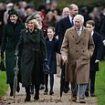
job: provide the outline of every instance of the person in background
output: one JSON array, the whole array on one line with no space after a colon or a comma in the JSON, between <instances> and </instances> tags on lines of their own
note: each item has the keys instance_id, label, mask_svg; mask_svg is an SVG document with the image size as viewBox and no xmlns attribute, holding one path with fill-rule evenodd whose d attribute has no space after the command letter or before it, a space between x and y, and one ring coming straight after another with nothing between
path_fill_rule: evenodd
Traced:
<instances>
[{"instance_id":1,"label":"person in background","mask_svg":"<svg viewBox=\"0 0 105 105\"><path fill-rule=\"evenodd\" d=\"M68 68L65 72L65 77L66 81L70 81L71 85L72 85L71 89L72 93L72 101L77 101L77 95L80 103L85 103L85 93L87 86L87 85L89 81L90 62L90 57L92 56L94 49L94 44L93 40L91 36L91 32L83 26L84 22L84 17L81 15L79 14L75 16L73 22L74 22L74 26L71 28L67 29L67 30L65 34L61 48L61 55L63 62L67 62L67 66Z\"/></svg>"},{"instance_id":2,"label":"person in background","mask_svg":"<svg viewBox=\"0 0 105 105\"><path fill-rule=\"evenodd\" d=\"M56 32L57 37L58 36L59 41L58 45L59 43L58 47L58 51L60 54L60 50L64 36L65 33L67 29L73 26L73 19L76 14L78 14L78 6L75 4L70 4L69 8L70 12L69 16L68 16L64 18L59 21L58 22L55 28ZM69 83L70 82L66 81L65 82L64 92L67 93L68 92L70 88L69 87ZM72 88L72 85L71 86Z\"/></svg>"},{"instance_id":3,"label":"person in background","mask_svg":"<svg viewBox=\"0 0 105 105\"><path fill-rule=\"evenodd\" d=\"M33 85L35 86L35 92L34 99L37 100L39 99L39 90L41 79L41 69L43 65L45 58L46 60L47 54L45 41L44 39L42 30L40 30L38 22L35 18L34 18L31 17L26 20L26 28L21 32L21 36L17 46L18 51L19 51L23 52L21 54L21 70L22 82L22 86L25 87L26 93L25 103L26 102L31 100L30 88L32 84Z\"/></svg>"},{"instance_id":4,"label":"person in background","mask_svg":"<svg viewBox=\"0 0 105 105\"><path fill-rule=\"evenodd\" d=\"M69 7L64 7L62 13L62 18L64 18L70 15L70 12Z\"/></svg>"},{"instance_id":5,"label":"person in background","mask_svg":"<svg viewBox=\"0 0 105 105\"><path fill-rule=\"evenodd\" d=\"M24 26L21 22L20 20L19 22L19 17L17 13L13 8L12 10L8 11L9 16L8 19L7 24L4 26L3 35L1 46L1 58L4 59L4 53L5 51L5 55L6 59L5 58L6 68L7 82L10 86L10 96L13 96L13 87L14 73L14 69L16 65L16 60L15 51L20 35L21 30L25 27ZM17 91L19 92L20 88L19 90L19 85L18 83Z\"/></svg>"},{"instance_id":6,"label":"person in background","mask_svg":"<svg viewBox=\"0 0 105 105\"><path fill-rule=\"evenodd\" d=\"M14 8L14 4L11 2L7 4L6 5L6 11L4 12L4 16L3 21L4 19L4 24L7 24L8 18L9 16L8 11L9 11Z\"/></svg>"},{"instance_id":7,"label":"person in background","mask_svg":"<svg viewBox=\"0 0 105 105\"><path fill-rule=\"evenodd\" d=\"M5 4L1 2L0 5L0 47L1 49L1 44L3 33L4 21L3 21L5 9L6 9L5 6Z\"/></svg>"},{"instance_id":8,"label":"person in background","mask_svg":"<svg viewBox=\"0 0 105 105\"><path fill-rule=\"evenodd\" d=\"M102 50L103 46L102 48L102 42L101 35L94 30L95 26L95 24L94 20L88 20L86 23L86 28L88 28L91 32L91 36L93 37L94 45L95 43L95 48L92 56L90 62L90 77L89 88L90 96L95 96L95 83L96 71L100 70L99 69L99 63L101 59L102 55ZM87 97L89 95L88 91L85 93Z\"/></svg>"},{"instance_id":9,"label":"person in background","mask_svg":"<svg viewBox=\"0 0 105 105\"><path fill-rule=\"evenodd\" d=\"M57 39L55 37L55 31L54 27L50 27L52 26L48 27L47 32L46 44L47 48L47 56L49 68L50 82L50 90L49 94L51 95L54 94L53 88L54 82L54 74L56 74L56 65L57 67L56 62L56 55L57 43ZM45 96L48 92L48 74L45 74L45 94L44 92Z\"/></svg>"}]
</instances>

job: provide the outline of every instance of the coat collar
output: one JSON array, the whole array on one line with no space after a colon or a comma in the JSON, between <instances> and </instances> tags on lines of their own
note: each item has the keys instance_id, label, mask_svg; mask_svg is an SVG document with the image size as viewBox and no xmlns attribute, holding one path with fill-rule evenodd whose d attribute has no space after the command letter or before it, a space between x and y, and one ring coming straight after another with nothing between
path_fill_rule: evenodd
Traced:
<instances>
[{"instance_id":1,"label":"coat collar","mask_svg":"<svg viewBox=\"0 0 105 105\"><path fill-rule=\"evenodd\" d=\"M72 33L73 31L73 36L77 44L78 43L79 43L82 38L83 38L86 31L86 28L84 26L80 35L81 36L78 35L76 30L74 26L72 29L73 30Z\"/></svg>"}]
</instances>

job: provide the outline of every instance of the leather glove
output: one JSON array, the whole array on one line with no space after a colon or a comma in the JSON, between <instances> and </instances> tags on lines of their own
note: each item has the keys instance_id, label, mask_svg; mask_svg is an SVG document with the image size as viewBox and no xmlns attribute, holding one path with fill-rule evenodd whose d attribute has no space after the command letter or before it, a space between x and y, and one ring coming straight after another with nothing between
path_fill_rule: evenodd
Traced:
<instances>
[{"instance_id":1,"label":"leather glove","mask_svg":"<svg viewBox=\"0 0 105 105\"><path fill-rule=\"evenodd\" d=\"M49 69L48 60L46 59L44 59L43 68L44 74L49 74L49 70L51 69Z\"/></svg>"}]
</instances>

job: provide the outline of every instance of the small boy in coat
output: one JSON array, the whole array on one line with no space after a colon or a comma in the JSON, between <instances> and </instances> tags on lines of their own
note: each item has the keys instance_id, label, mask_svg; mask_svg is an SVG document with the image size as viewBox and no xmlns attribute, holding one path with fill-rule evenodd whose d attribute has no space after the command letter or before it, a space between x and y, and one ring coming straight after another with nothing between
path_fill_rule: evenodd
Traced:
<instances>
[{"instance_id":1,"label":"small boy in coat","mask_svg":"<svg viewBox=\"0 0 105 105\"><path fill-rule=\"evenodd\" d=\"M96 71L100 70L99 69L99 61L101 60L102 54L102 42L101 35L98 35L100 34L95 31L94 30L95 26L95 22L92 20L88 20L86 23L86 28L88 28L91 32L91 36L93 37L94 45L95 43L95 48L92 56L90 62L90 83L89 84L90 88L89 92L90 90L90 96L95 96L95 81ZM86 95L87 97L89 94L87 90Z\"/></svg>"}]
</instances>

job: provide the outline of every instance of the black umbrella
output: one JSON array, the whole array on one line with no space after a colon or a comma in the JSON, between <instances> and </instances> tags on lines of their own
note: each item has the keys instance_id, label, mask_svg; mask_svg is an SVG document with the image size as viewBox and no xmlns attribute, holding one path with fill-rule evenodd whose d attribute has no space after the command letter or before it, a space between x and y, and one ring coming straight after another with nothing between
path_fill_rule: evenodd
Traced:
<instances>
[{"instance_id":1,"label":"black umbrella","mask_svg":"<svg viewBox=\"0 0 105 105\"><path fill-rule=\"evenodd\" d=\"M16 65L14 69L14 76L13 89L13 95L15 99L15 97L17 88L18 82L18 74L19 70L18 65L18 56L16 56L17 60L16 58Z\"/></svg>"}]
</instances>

